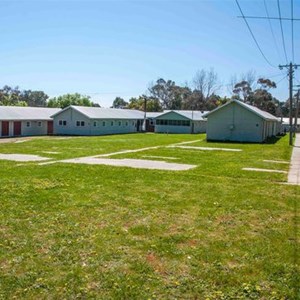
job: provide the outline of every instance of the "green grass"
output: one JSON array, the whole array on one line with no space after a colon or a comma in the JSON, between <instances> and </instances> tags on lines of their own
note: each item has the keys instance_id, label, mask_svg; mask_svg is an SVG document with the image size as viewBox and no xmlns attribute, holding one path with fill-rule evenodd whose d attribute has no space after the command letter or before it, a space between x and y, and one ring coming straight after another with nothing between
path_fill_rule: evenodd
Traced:
<instances>
[{"instance_id":1,"label":"green grass","mask_svg":"<svg viewBox=\"0 0 300 300\"><path fill-rule=\"evenodd\" d=\"M134 134L98 137L79 137L67 139L39 138L20 144L0 144L0 153L15 153L38 154L56 159L72 158L154 146L164 146L186 141L203 139L190 146L241 148L243 152L204 151L162 147L141 152L118 155L112 158L142 158L146 155L172 157L178 159L165 161L198 165L195 169L179 172L59 163L41 166L34 163L26 163L20 166L17 162L0 161L0 299L274 299L296 299L299 279L295 265L296 212L300 197L300 187L284 185L287 179L286 174L252 172L242 171L242 167L253 167L284 170L288 170L288 165L262 162L266 159L279 160L289 160L291 152L286 136L274 144L251 144L207 143L204 135ZM46 154L42 151L57 151L59 154Z\"/></svg>"}]
</instances>

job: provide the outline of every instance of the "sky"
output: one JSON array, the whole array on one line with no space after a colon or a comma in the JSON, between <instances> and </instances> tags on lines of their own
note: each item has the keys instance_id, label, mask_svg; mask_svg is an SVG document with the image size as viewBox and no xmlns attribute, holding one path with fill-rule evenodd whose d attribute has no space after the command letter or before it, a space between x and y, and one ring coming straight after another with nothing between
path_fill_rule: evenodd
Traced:
<instances>
[{"instance_id":1,"label":"sky","mask_svg":"<svg viewBox=\"0 0 300 300\"><path fill-rule=\"evenodd\" d=\"M284 44L279 20L253 19L247 19L255 37L265 56L271 65L265 60L255 44L243 19L237 17L241 15L235 0L112 0L108 1L100 0L46 0L26 1L0 0L0 37L0 87L6 85L17 86L21 89L42 90L51 97L76 92L89 96L103 107L110 107L115 97L120 96L126 100L146 93L150 84L160 78L171 79L179 85L190 84L197 70L213 68L218 75L221 87L218 94L230 96L228 85L234 73L238 76L251 70L255 71L258 77L266 77L278 83L278 88L271 93L281 101L288 99L288 87L287 70L279 70L278 65L291 62L300 63L299 45L300 41L300 21L294 20L294 61L292 53L292 30L291 21L282 20ZM277 0L238 0L245 16L266 16L265 3L270 17L278 17ZM300 1L290 0L280 0L281 16L287 18L291 18L291 3L293 3L294 18L300 18ZM295 73L295 84L300 84L300 68ZM285 57L283 44L286 48L287 60Z\"/></svg>"}]
</instances>

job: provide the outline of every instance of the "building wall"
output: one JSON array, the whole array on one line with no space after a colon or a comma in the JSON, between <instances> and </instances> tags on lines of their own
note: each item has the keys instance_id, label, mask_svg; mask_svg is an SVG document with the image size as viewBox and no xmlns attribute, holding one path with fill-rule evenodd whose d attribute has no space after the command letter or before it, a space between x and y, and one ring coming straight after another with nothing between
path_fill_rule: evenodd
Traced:
<instances>
[{"instance_id":1,"label":"building wall","mask_svg":"<svg viewBox=\"0 0 300 300\"><path fill-rule=\"evenodd\" d=\"M47 135L47 127L48 121L43 121L45 120L40 121L34 120L30 120L26 121L21 121L21 130L21 136L32 136ZM9 121L9 133L8 137L13 137L14 135L14 122L20 122L20 121L16 120L17 121ZM2 135L2 121L0 121L0 138Z\"/></svg>"},{"instance_id":2,"label":"building wall","mask_svg":"<svg viewBox=\"0 0 300 300\"><path fill-rule=\"evenodd\" d=\"M194 133L204 133L206 132L207 122L208 121L194 121Z\"/></svg>"},{"instance_id":3,"label":"building wall","mask_svg":"<svg viewBox=\"0 0 300 300\"><path fill-rule=\"evenodd\" d=\"M194 124L194 128L193 132L196 133L202 133L206 132L206 121L192 121L189 119L174 112L170 112L170 113L165 114L156 118L155 123L155 132L158 133L192 133L192 123ZM170 123L168 124L157 124L162 120L166 120ZM189 125L179 125L178 121L180 122L184 121L189 123ZM173 122L178 123L177 125L173 125L169 122L175 123Z\"/></svg>"},{"instance_id":4,"label":"building wall","mask_svg":"<svg viewBox=\"0 0 300 300\"><path fill-rule=\"evenodd\" d=\"M71 108L70 108L62 112L58 115L54 117L54 134L63 135L102 135L109 134L130 133L137 132L137 120L123 119L90 119L86 117L77 111Z\"/></svg>"},{"instance_id":5,"label":"building wall","mask_svg":"<svg viewBox=\"0 0 300 300\"><path fill-rule=\"evenodd\" d=\"M47 125L48 121L22 121L21 124L21 135L24 136L47 135ZM10 126L13 127L13 126L14 125ZM13 131L13 128L12 129Z\"/></svg>"},{"instance_id":6,"label":"building wall","mask_svg":"<svg viewBox=\"0 0 300 300\"><path fill-rule=\"evenodd\" d=\"M213 140L251 142L261 142L265 140L266 136L272 135L271 125L266 124L266 127L264 131L264 124L263 119L241 106L233 102L223 108L208 116L207 127L207 140Z\"/></svg>"},{"instance_id":7,"label":"building wall","mask_svg":"<svg viewBox=\"0 0 300 300\"><path fill-rule=\"evenodd\" d=\"M136 124L137 126L137 120L130 120L108 119L97 119L91 121L91 134L94 135L111 134L128 133L132 133L137 132Z\"/></svg>"},{"instance_id":8,"label":"building wall","mask_svg":"<svg viewBox=\"0 0 300 300\"><path fill-rule=\"evenodd\" d=\"M68 108L68 109L60 113L56 116L53 119L53 128L54 134L61 135L89 135L91 134L90 125L90 119L86 117L72 108ZM84 122L84 126L76 126L77 122L77 121L82 122Z\"/></svg>"}]
</instances>

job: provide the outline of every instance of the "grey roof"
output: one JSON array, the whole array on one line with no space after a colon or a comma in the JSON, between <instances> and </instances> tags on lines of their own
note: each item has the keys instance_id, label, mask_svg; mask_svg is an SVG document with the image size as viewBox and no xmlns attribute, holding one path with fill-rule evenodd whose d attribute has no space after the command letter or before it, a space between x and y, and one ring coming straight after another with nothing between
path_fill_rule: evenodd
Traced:
<instances>
[{"instance_id":1,"label":"grey roof","mask_svg":"<svg viewBox=\"0 0 300 300\"><path fill-rule=\"evenodd\" d=\"M164 112L159 115L160 116L167 114L171 112L172 112L176 113L190 120L199 121L204 121L206 120L202 116L209 112L207 111L203 111L181 110L165 110Z\"/></svg>"},{"instance_id":2,"label":"grey roof","mask_svg":"<svg viewBox=\"0 0 300 300\"><path fill-rule=\"evenodd\" d=\"M0 120L52 120L50 116L61 110L60 108L56 108L34 107L29 107L7 106L0 106Z\"/></svg>"},{"instance_id":3,"label":"grey roof","mask_svg":"<svg viewBox=\"0 0 300 300\"><path fill-rule=\"evenodd\" d=\"M58 115L62 112L68 109L72 108L86 116L87 118L92 119L143 119L144 117L144 112L136 110L125 109L105 108L98 107L94 107L74 106L72 105L52 115L52 117L54 117Z\"/></svg>"},{"instance_id":4,"label":"grey roof","mask_svg":"<svg viewBox=\"0 0 300 300\"><path fill-rule=\"evenodd\" d=\"M212 111L205 114L204 117L206 117L224 107L232 103L236 103L244 107L248 110L254 113L260 117L266 120L280 121L280 119L267 112L260 109L256 107L245 103L241 101L237 100L233 99L235 100L231 100L223 105L218 107Z\"/></svg>"},{"instance_id":5,"label":"grey roof","mask_svg":"<svg viewBox=\"0 0 300 300\"><path fill-rule=\"evenodd\" d=\"M147 112L146 115L146 117L151 118L155 118L161 115L162 114L164 114L164 112Z\"/></svg>"},{"instance_id":6,"label":"grey roof","mask_svg":"<svg viewBox=\"0 0 300 300\"><path fill-rule=\"evenodd\" d=\"M288 118L282 118L282 123L285 124L289 125L290 119ZM297 124L300 125L300 118L297 118ZM293 125L295 121L295 120L294 116L293 119Z\"/></svg>"}]
</instances>

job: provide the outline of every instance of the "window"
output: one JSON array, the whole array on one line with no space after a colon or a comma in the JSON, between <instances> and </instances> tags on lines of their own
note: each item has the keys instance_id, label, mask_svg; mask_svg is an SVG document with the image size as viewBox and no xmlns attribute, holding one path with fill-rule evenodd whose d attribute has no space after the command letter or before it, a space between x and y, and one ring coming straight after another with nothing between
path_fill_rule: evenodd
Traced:
<instances>
[{"instance_id":1,"label":"window","mask_svg":"<svg viewBox=\"0 0 300 300\"><path fill-rule=\"evenodd\" d=\"M32 124L28 121L27 123L26 121L26 127L30 127L31 125Z\"/></svg>"},{"instance_id":2,"label":"window","mask_svg":"<svg viewBox=\"0 0 300 300\"><path fill-rule=\"evenodd\" d=\"M106 126L106 124L104 120L102 123L102 126Z\"/></svg>"},{"instance_id":3,"label":"window","mask_svg":"<svg viewBox=\"0 0 300 300\"><path fill-rule=\"evenodd\" d=\"M85 122L83 121L76 121L76 125L77 127L81 127L85 126Z\"/></svg>"},{"instance_id":4,"label":"window","mask_svg":"<svg viewBox=\"0 0 300 300\"><path fill-rule=\"evenodd\" d=\"M42 122L40 120L38 123L38 127L41 127L42 126Z\"/></svg>"},{"instance_id":5,"label":"window","mask_svg":"<svg viewBox=\"0 0 300 300\"><path fill-rule=\"evenodd\" d=\"M97 122L95 120L93 123L94 128L95 127L97 126Z\"/></svg>"},{"instance_id":6,"label":"window","mask_svg":"<svg viewBox=\"0 0 300 300\"><path fill-rule=\"evenodd\" d=\"M115 125L114 124L113 120L112 122L111 120L111 126Z\"/></svg>"},{"instance_id":7,"label":"window","mask_svg":"<svg viewBox=\"0 0 300 300\"><path fill-rule=\"evenodd\" d=\"M128 122L126 122L125 125L128 126Z\"/></svg>"},{"instance_id":8,"label":"window","mask_svg":"<svg viewBox=\"0 0 300 300\"><path fill-rule=\"evenodd\" d=\"M67 121L63 120L63 126L66 126L67 125Z\"/></svg>"},{"instance_id":9,"label":"window","mask_svg":"<svg viewBox=\"0 0 300 300\"><path fill-rule=\"evenodd\" d=\"M120 122L119 120L118 125L121 126L121 121Z\"/></svg>"},{"instance_id":10,"label":"window","mask_svg":"<svg viewBox=\"0 0 300 300\"><path fill-rule=\"evenodd\" d=\"M59 120L59 125L62 126L62 120Z\"/></svg>"},{"instance_id":11,"label":"window","mask_svg":"<svg viewBox=\"0 0 300 300\"><path fill-rule=\"evenodd\" d=\"M132 123L132 126L136 125L135 124L134 120Z\"/></svg>"}]
</instances>

